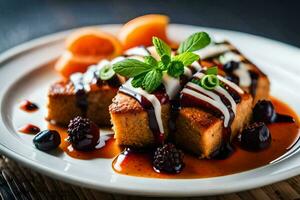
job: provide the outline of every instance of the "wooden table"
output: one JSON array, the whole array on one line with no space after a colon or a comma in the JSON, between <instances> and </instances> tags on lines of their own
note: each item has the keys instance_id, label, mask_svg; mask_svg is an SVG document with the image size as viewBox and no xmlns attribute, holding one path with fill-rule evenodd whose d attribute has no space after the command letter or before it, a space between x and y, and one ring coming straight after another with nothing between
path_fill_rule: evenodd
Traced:
<instances>
[{"instance_id":1,"label":"wooden table","mask_svg":"<svg viewBox=\"0 0 300 200\"><path fill-rule=\"evenodd\" d=\"M27 168L21 166L15 162L3 156L0 159L0 167L1 171L0 178L0 194L3 199L34 199L51 200L55 199L86 200L104 199L119 200L144 199L154 199L149 197L139 197L105 193L72 185L59 181L50 178L35 172ZM223 200L262 199L266 200L273 199L300 199L300 176L271 185L256 189L237 193L218 196L185 198L179 198L182 199L187 199L191 200L196 199L225 199ZM175 198L159 198L162 199L177 199Z\"/></svg>"}]
</instances>

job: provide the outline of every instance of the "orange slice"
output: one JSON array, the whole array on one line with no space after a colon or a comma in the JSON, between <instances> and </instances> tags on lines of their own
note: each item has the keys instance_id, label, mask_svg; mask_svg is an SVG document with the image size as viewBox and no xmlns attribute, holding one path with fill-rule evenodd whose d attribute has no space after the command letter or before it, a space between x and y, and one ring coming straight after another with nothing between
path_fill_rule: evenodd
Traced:
<instances>
[{"instance_id":1,"label":"orange slice","mask_svg":"<svg viewBox=\"0 0 300 200\"><path fill-rule=\"evenodd\" d=\"M148 46L152 45L152 37L154 36L158 37L166 42L168 42L169 41L167 37L166 30L167 24L168 26L169 19L167 16L163 15L153 14L148 14L150 15L146 15L135 18L125 24L121 29L119 33L119 38L122 44L123 44L124 50L128 49L132 47L143 45Z\"/></svg>"},{"instance_id":2,"label":"orange slice","mask_svg":"<svg viewBox=\"0 0 300 200\"><path fill-rule=\"evenodd\" d=\"M73 55L78 56L88 56L101 57L112 58L122 53L122 47L120 43L116 37L108 33L103 32L98 29L94 28L84 28L78 30L74 32L67 38L66 43L66 47L68 51L72 52Z\"/></svg>"},{"instance_id":3,"label":"orange slice","mask_svg":"<svg viewBox=\"0 0 300 200\"><path fill-rule=\"evenodd\" d=\"M71 53L72 52L67 51L62 54L62 55L58 60L55 65L55 69L64 77L67 78L72 74L76 72L85 72L89 66L95 64L99 62L99 58L98 57L90 56L76 56Z\"/></svg>"}]
</instances>

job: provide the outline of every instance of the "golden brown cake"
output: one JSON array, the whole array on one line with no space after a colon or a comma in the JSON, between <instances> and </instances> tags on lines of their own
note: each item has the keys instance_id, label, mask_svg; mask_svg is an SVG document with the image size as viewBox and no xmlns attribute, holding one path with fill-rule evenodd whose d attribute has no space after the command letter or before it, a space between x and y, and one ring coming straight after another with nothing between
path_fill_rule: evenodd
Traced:
<instances>
[{"instance_id":1,"label":"golden brown cake","mask_svg":"<svg viewBox=\"0 0 300 200\"><path fill-rule=\"evenodd\" d=\"M121 145L137 147L145 147L153 145L155 142L155 138L153 133L150 129L149 124L149 117L147 112L140 104L137 100L127 95L122 93L118 93L109 108L110 113L116 140ZM168 123L170 116L170 103L162 104L162 116L163 126L168 127ZM169 130L166 127L165 130L164 136L167 138Z\"/></svg>"},{"instance_id":2,"label":"golden brown cake","mask_svg":"<svg viewBox=\"0 0 300 200\"><path fill-rule=\"evenodd\" d=\"M177 119L176 124L175 140L178 145L187 150L199 156L208 158L211 154L219 148L222 143L223 120L208 112L200 108L194 107L185 107L180 110L179 115ZM235 118L231 126L231 139L235 137L244 127L249 121L252 113L252 102L253 100L250 94L243 94L242 97L241 103L238 104Z\"/></svg>"},{"instance_id":3,"label":"golden brown cake","mask_svg":"<svg viewBox=\"0 0 300 200\"><path fill-rule=\"evenodd\" d=\"M110 126L110 118L108 108L112 101L112 98L116 95L118 88L111 87L107 85L100 86L96 86L90 91L86 93L86 100L88 104L86 110L82 109L77 105L78 98L75 93L73 84L69 81L61 81L51 85L48 94L48 101L47 105L48 111L46 119L54 123L65 126L69 124L70 120L77 116L83 116L87 117L99 125L104 126Z\"/></svg>"}]
</instances>

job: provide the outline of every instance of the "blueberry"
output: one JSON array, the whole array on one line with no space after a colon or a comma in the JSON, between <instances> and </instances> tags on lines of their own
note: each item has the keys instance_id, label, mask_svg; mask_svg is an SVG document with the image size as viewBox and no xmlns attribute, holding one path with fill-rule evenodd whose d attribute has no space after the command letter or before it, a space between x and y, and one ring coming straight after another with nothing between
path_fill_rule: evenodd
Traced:
<instances>
[{"instance_id":1,"label":"blueberry","mask_svg":"<svg viewBox=\"0 0 300 200\"><path fill-rule=\"evenodd\" d=\"M276 113L273 105L271 101L265 100L259 100L254 107L253 112L252 120L256 122L263 122L267 124L270 123L274 122L276 118Z\"/></svg>"},{"instance_id":2,"label":"blueberry","mask_svg":"<svg viewBox=\"0 0 300 200\"><path fill-rule=\"evenodd\" d=\"M234 61L230 61L226 63L223 65L223 70L228 73L232 73L233 71L239 67L239 63Z\"/></svg>"},{"instance_id":3,"label":"blueberry","mask_svg":"<svg viewBox=\"0 0 300 200\"><path fill-rule=\"evenodd\" d=\"M242 131L241 138L241 144L242 148L243 148L250 151L256 151L264 149L270 146L271 142L271 135L268 128L267 127L264 122L254 122L248 126Z\"/></svg>"},{"instance_id":4,"label":"blueberry","mask_svg":"<svg viewBox=\"0 0 300 200\"><path fill-rule=\"evenodd\" d=\"M58 132L54 130L45 130L40 132L33 138L33 142L36 148L43 151L48 151L56 148L60 145L61 141L61 140L60 136Z\"/></svg>"}]
</instances>

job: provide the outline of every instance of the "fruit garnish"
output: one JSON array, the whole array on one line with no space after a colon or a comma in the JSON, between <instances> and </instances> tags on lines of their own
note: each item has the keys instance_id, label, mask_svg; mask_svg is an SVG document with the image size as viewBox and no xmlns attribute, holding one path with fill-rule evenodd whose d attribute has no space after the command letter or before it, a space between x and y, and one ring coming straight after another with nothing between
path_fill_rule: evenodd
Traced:
<instances>
[{"instance_id":1,"label":"fruit garnish","mask_svg":"<svg viewBox=\"0 0 300 200\"><path fill-rule=\"evenodd\" d=\"M60 145L61 141L61 138L58 132L54 130L45 130L40 132L33 138L33 142L36 148L43 151L48 151L52 150L56 148Z\"/></svg>"},{"instance_id":2,"label":"fruit garnish","mask_svg":"<svg viewBox=\"0 0 300 200\"><path fill-rule=\"evenodd\" d=\"M73 32L66 40L66 50L56 63L55 68L61 75L67 78L72 74L76 72L85 72L89 66L97 63L103 58L109 59L121 54L123 50L123 48L121 44L116 37L108 33L102 32L101 30L94 28L86 28Z\"/></svg>"},{"instance_id":3,"label":"fruit garnish","mask_svg":"<svg viewBox=\"0 0 300 200\"><path fill-rule=\"evenodd\" d=\"M171 48L162 40L156 37L152 37L152 42L158 55L161 60L157 60L151 56L147 56L144 58L144 62L134 59L126 59L122 61L118 62L113 65L113 70L117 73L121 75L126 77L133 78L132 83L132 87L141 87L150 93L154 91L161 85L162 81L163 73L166 73L171 76L175 78L179 78L184 72L184 67L190 65L195 61L199 60L199 56L191 51L195 51L205 47L210 43L210 38L207 34L203 32L199 32L192 35L186 40L181 43L178 51L178 55L171 55Z\"/></svg>"},{"instance_id":4,"label":"fruit garnish","mask_svg":"<svg viewBox=\"0 0 300 200\"><path fill-rule=\"evenodd\" d=\"M160 172L173 173L177 173L181 172L184 167L184 163L183 161L184 155L182 151L177 149L176 148L173 144L169 143L157 148L154 154L153 163L153 167L155 171Z\"/></svg>"},{"instance_id":5,"label":"fruit garnish","mask_svg":"<svg viewBox=\"0 0 300 200\"><path fill-rule=\"evenodd\" d=\"M112 58L122 53L122 46L116 37L108 33L104 32L99 29L93 28L83 28L85 29L80 29L72 33L66 40L66 47L68 51L72 52L73 55L78 56L92 56L100 59L104 57L107 58Z\"/></svg>"},{"instance_id":6,"label":"fruit garnish","mask_svg":"<svg viewBox=\"0 0 300 200\"><path fill-rule=\"evenodd\" d=\"M168 17L164 15L154 14L148 14L150 15L146 15L135 18L125 24L121 29L119 33L119 38L125 50L130 48L133 47L142 45L147 46L151 45L152 43L152 37L154 36L158 37L167 42L169 42L166 32L166 28L169 22L169 18Z\"/></svg>"},{"instance_id":7,"label":"fruit garnish","mask_svg":"<svg viewBox=\"0 0 300 200\"><path fill-rule=\"evenodd\" d=\"M90 66L94 64L98 63L99 59L91 56L76 56L71 53L67 51L62 54L62 55L58 60L55 65L55 69L64 77L68 79L71 74L78 72L84 73L87 69Z\"/></svg>"},{"instance_id":8,"label":"fruit garnish","mask_svg":"<svg viewBox=\"0 0 300 200\"><path fill-rule=\"evenodd\" d=\"M256 151L264 149L270 146L271 142L271 135L267 126L262 122L254 122L246 127L242 132L241 135L241 146L245 149L252 151Z\"/></svg>"},{"instance_id":9,"label":"fruit garnish","mask_svg":"<svg viewBox=\"0 0 300 200\"><path fill-rule=\"evenodd\" d=\"M93 150L97 144L99 139L99 129L96 124L87 118L83 118L83 117L78 116L73 119L70 122L68 126L68 141L72 144L73 148L77 150L86 151Z\"/></svg>"}]
</instances>

